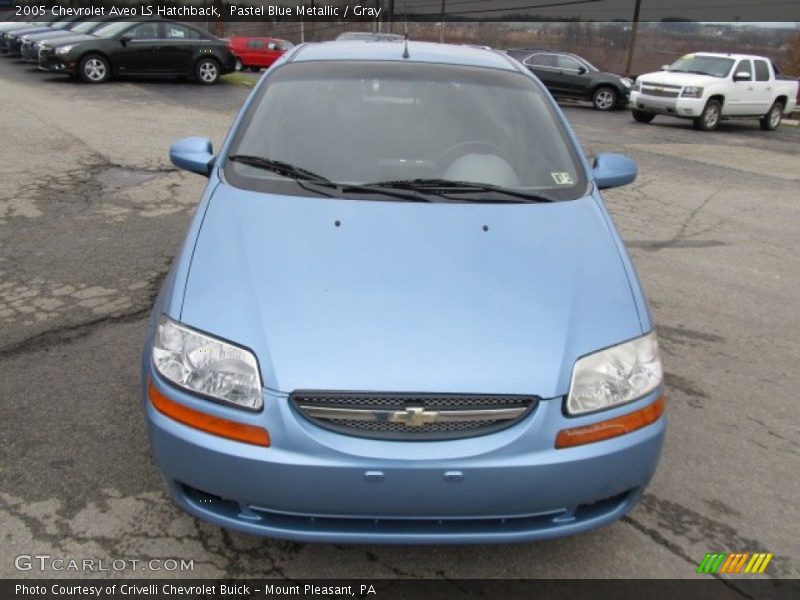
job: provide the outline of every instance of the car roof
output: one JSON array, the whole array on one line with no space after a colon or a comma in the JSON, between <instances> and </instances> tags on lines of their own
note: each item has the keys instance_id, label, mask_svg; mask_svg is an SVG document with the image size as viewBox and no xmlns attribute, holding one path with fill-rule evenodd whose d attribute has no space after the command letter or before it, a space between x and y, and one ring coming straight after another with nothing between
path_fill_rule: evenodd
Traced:
<instances>
[{"instance_id":1,"label":"car roof","mask_svg":"<svg viewBox=\"0 0 800 600\"><path fill-rule=\"evenodd\" d=\"M348 61L367 60L434 63L475 66L515 71L519 69L509 57L497 51L470 46L408 41L408 58L403 57L404 42L400 41L375 43L370 41L354 40L338 41L300 45L289 60L298 62L311 61Z\"/></svg>"},{"instance_id":2,"label":"car roof","mask_svg":"<svg viewBox=\"0 0 800 600\"><path fill-rule=\"evenodd\" d=\"M703 56L715 57L724 58L730 58L735 60L750 59L759 59L768 60L766 57L757 55L745 54L724 53L706 52L691 52L686 55Z\"/></svg>"}]
</instances>

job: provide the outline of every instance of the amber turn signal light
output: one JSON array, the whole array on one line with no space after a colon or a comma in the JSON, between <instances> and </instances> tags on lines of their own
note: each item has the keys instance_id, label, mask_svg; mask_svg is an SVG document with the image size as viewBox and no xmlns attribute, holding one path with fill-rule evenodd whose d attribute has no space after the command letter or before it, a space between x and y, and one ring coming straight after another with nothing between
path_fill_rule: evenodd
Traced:
<instances>
[{"instance_id":1,"label":"amber turn signal light","mask_svg":"<svg viewBox=\"0 0 800 600\"><path fill-rule=\"evenodd\" d=\"M208 433L229 439L245 443L267 447L271 445L269 435L266 429L259 427L228 420L198 411L171 400L157 389L151 379L148 386L148 394L151 402L156 409L163 414L183 424Z\"/></svg>"},{"instance_id":2,"label":"amber turn signal light","mask_svg":"<svg viewBox=\"0 0 800 600\"><path fill-rule=\"evenodd\" d=\"M555 447L559 449L577 446L605 440L635 431L653 423L659 419L665 410L665 397L662 395L653 403L637 411L608 420L584 426L562 430L556 435Z\"/></svg>"}]
</instances>

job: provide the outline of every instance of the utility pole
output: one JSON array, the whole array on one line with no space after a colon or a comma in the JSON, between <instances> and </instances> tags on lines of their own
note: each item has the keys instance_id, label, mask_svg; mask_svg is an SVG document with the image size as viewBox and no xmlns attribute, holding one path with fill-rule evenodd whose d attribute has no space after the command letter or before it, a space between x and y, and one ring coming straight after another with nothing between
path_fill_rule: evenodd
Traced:
<instances>
[{"instance_id":1,"label":"utility pole","mask_svg":"<svg viewBox=\"0 0 800 600\"><path fill-rule=\"evenodd\" d=\"M389 16L388 14L389 22L389 32L393 34L394 16L394 9L395 7L394 0L389 0L388 5L389 3Z\"/></svg>"},{"instance_id":2,"label":"utility pole","mask_svg":"<svg viewBox=\"0 0 800 600\"><path fill-rule=\"evenodd\" d=\"M218 37L224 37L224 24L220 17L215 21L215 29L214 34ZM214 3L220 15L224 14L224 8L222 4L221 0L214 0Z\"/></svg>"},{"instance_id":3,"label":"utility pole","mask_svg":"<svg viewBox=\"0 0 800 600\"><path fill-rule=\"evenodd\" d=\"M640 14L641 0L636 0L635 4L628 49L624 76L630 77L631 74L633 58L637 34Z\"/></svg>"},{"instance_id":4,"label":"utility pole","mask_svg":"<svg viewBox=\"0 0 800 600\"><path fill-rule=\"evenodd\" d=\"M441 11L440 34L440 43L444 43L444 36L445 18L446 4L446 0L442 0L441 5Z\"/></svg>"},{"instance_id":5,"label":"utility pole","mask_svg":"<svg viewBox=\"0 0 800 600\"><path fill-rule=\"evenodd\" d=\"M310 22L310 38L312 42L316 41L315 28L315 21L312 17L312 19ZM311 0L310 3L312 11L312 15L314 13L315 1L316 0Z\"/></svg>"}]
</instances>

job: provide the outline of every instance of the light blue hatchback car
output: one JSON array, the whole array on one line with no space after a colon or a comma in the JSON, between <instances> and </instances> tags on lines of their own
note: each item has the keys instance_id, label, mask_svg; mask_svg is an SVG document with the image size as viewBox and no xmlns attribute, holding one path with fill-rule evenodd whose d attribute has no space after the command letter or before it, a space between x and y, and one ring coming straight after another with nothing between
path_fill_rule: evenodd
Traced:
<instances>
[{"instance_id":1,"label":"light blue hatchback car","mask_svg":"<svg viewBox=\"0 0 800 600\"><path fill-rule=\"evenodd\" d=\"M637 166L623 155L599 154L590 166L562 113L536 77L507 55L478 48L421 43L353 41L302 45L289 52L261 78L216 156L208 139L190 137L171 146L173 164L210 178L203 198L154 307L143 355L143 397L153 454L176 503L193 515L228 528L276 538L349 543L469 543L529 541L581 532L617 520L635 504L657 467L665 430L662 370L652 320L633 267L600 196L600 190L633 182Z\"/></svg>"}]
</instances>

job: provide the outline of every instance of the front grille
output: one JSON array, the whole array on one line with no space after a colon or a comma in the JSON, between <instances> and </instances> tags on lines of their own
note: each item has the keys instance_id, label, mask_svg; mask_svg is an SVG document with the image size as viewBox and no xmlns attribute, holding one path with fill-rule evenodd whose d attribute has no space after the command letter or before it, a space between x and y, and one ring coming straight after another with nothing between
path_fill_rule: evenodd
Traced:
<instances>
[{"instance_id":1,"label":"front grille","mask_svg":"<svg viewBox=\"0 0 800 600\"><path fill-rule=\"evenodd\" d=\"M671 85L664 85L642 82L641 93L650 96L674 98L678 96L682 87Z\"/></svg>"},{"instance_id":2,"label":"front grille","mask_svg":"<svg viewBox=\"0 0 800 600\"><path fill-rule=\"evenodd\" d=\"M486 395L315 391L300 390L291 395L290 402L299 413L318 426L347 435L390 440L439 440L454 439L486 434L511 426L534 410L538 402L538 397L521 395Z\"/></svg>"}]
</instances>

